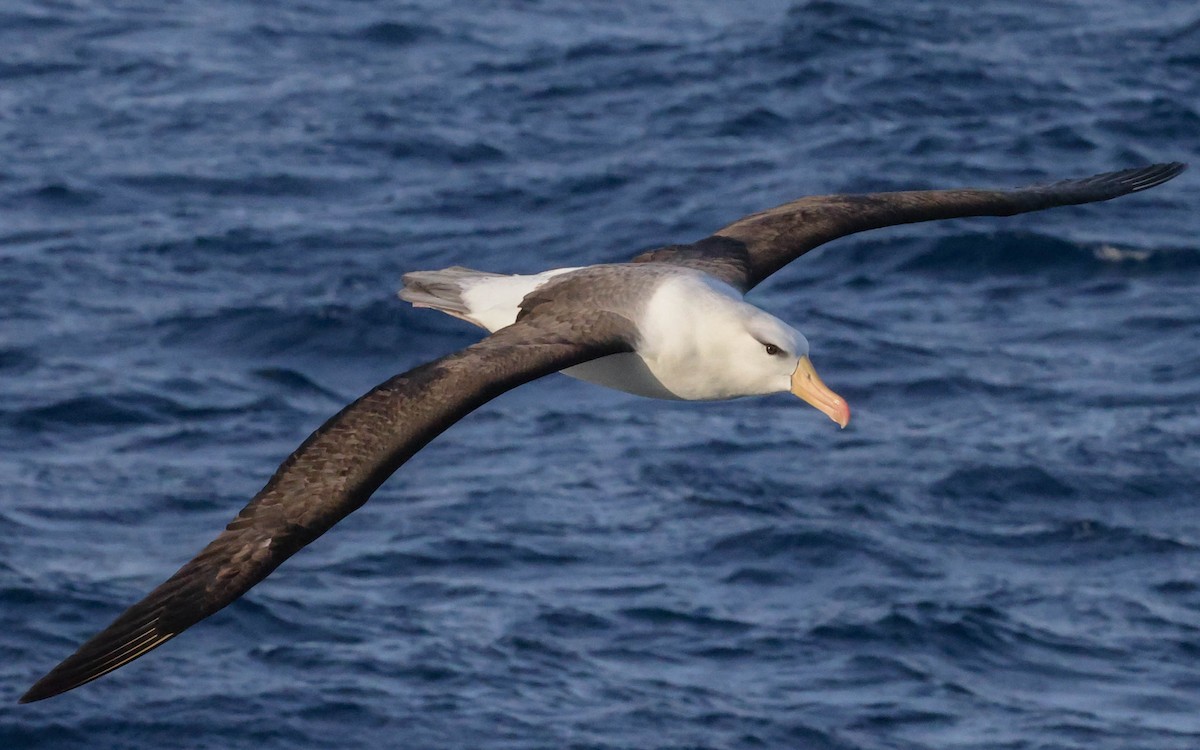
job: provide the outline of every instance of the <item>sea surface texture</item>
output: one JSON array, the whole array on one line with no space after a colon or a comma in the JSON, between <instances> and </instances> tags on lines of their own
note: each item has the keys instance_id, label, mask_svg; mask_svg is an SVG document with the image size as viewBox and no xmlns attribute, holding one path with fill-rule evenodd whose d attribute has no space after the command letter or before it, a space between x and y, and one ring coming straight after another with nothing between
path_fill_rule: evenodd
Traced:
<instances>
[{"instance_id":1,"label":"sea surface texture","mask_svg":"<svg viewBox=\"0 0 1200 750\"><path fill-rule=\"evenodd\" d=\"M1195 0L685 2L84 0L0 1L0 749L680 749L1178 749L1200 747L1200 12ZM463 420L402 468L367 504L237 602L147 657L63 697L18 707L30 684L198 552L309 433L353 398L394 374L470 344L479 330L395 298L403 272L460 265L510 273L625 259L649 247L698 239L742 215L811 193L967 186L1015 186L1171 160L1193 161L1193 170L1157 189L1107 203L1015 217L907 226L844 238L800 260L752 293L751 300L804 331L823 379L851 402L854 418L845 431L789 395L700 404L649 401L555 376L506 394Z\"/></svg>"}]
</instances>

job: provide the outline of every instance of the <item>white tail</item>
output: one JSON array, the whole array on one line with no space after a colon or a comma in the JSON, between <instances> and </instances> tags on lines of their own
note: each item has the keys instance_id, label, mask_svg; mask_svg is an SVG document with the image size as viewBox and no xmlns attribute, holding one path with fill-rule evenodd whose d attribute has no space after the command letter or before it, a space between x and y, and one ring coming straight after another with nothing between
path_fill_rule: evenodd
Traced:
<instances>
[{"instance_id":1,"label":"white tail","mask_svg":"<svg viewBox=\"0 0 1200 750\"><path fill-rule=\"evenodd\" d=\"M534 275L504 275L456 266L440 270L412 272L403 276L404 287L399 293L400 298L411 303L414 307L435 309L491 331L513 324L520 310L520 304L524 297L551 277L574 269L558 269Z\"/></svg>"},{"instance_id":2,"label":"white tail","mask_svg":"<svg viewBox=\"0 0 1200 750\"><path fill-rule=\"evenodd\" d=\"M478 325L483 325L471 317L471 307L464 297L466 289L483 279L502 276L494 273L479 271L459 266L435 271L419 271L405 274L402 279L404 286L399 292L400 298L411 303L414 307L435 309Z\"/></svg>"}]
</instances>

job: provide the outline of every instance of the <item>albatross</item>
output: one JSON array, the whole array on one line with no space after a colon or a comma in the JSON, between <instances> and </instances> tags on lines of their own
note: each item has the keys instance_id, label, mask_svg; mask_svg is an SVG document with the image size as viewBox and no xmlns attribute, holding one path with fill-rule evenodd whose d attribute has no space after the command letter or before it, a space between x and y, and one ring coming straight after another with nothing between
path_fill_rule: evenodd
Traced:
<instances>
[{"instance_id":1,"label":"albatross","mask_svg":"<svg viewBox=\"0 0 1200 750\"><path fill-rule=\"evenodd\" d=\"M743 300L743 295L787 264L824 243L853 233L894 225L971 216L1007 216L1055 207L1103 201L1163 184L1183 171L1186 165L1175 162L1014 189L957 189L810 196L744 217L699 241L646 251L630 261L512 276L455 268L406 274L400 296L415 305L452 314L491 332L475 344L398 375L370 390L320 426L280 465L266 484L211 543L180 569L34 684L19 700L23 703L44 699L86 684L148 653L238 599L286 560L363 504L388 477L439 434L488 401L513 388L555 372L643 396L687 400L710 400L792 392L844 428L851 416L848 404L821 381L810 360L808 340L795 328Z\"/></svg>"}]
</instances>

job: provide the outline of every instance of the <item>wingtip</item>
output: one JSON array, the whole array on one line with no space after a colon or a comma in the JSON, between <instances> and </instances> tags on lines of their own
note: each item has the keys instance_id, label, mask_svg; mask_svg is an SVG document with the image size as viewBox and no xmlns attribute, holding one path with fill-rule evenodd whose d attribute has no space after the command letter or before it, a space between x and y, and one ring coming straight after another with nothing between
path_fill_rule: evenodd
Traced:
<instances>
[{"instance_id":1,"label":"wingtip","mask_svg":"<svg viewBox=\"0 0 1200 750\"><path fill-rule=\"evenodd\" d=\"M41 687L42 680L36 683L19 698L17 704L26 704L36 702L57 695L60 691L49 691Z\"/></svg>"},{"instance_id":2,"label":"wingtip","mask_svg":"<svg viewBox=\"0 0 1200 750\"><path fill-rule=\"evenodd\" d=\"M1123 182L1129 186L1130 192L1136 192L1160 185L1174 178L1187 169L1188 165L1184 162L1175 161L1150 165L1146 167L1127 170L1113 174L1122 177Z\"/></svg>"},{"instance_id":3,"label":"wingtip","mask_svg":"<svg viewBox=\"0 0 1200 750\"><path fill-rule=\"evenodd\" d=\"M147 653L173 638L178 633L170 632L160 632L157 627L158 620L143 621L133 628L127 627L128 620L120 618L114 624L92 638L35 683L19 698L18 703L25 704L49 698L69 691L102 677Z\"/></svg>"},{"instance_id":4,"label":"wingtip","mask_svg":"<svg viewBox=\"0 0 1200 750\"><path fill-rule=\"evenodd\" d=\"M27 704L47 699L69 691L101 675L85 680L63 680L60 675L60 670L56 668L33 684L18 700L18 704Z\"/></svg>"},{"instance_id":5,"label":"wingtip","mask_svg":"<svg viewBox=\"0 0 1200 750\"><path fill-rule=\"evenodd\" d=\"M1104 201L1156 187L1174 178L1186 170L1188 165L1184 162L1174 161L1102 173L1078 179L1069 179L1045 185L1041 191L1034 191L1055 197L1053 205L1063 205ZM1037 206L1041 208L1050 206Z\"/></svg>"},{"instance_id":6,"label":"wingtip","mask_svg":"<svg viewBox=\"0 0 1200 750\"><path fill-rule=\"evenodd\" d=\"M45 675L31 686L18 700L18 704L28 704L56 696L77 686L73 684L65 684L58 676L58 668Z\"/></svg>"}]
</instances>

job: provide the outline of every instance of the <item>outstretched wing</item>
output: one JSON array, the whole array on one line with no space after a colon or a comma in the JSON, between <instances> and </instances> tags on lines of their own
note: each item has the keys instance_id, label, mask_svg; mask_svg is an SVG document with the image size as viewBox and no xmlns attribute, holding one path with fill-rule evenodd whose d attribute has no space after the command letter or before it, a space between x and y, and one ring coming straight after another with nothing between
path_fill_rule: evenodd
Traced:
<instances>
[{"instance_id":1,"label":"outstretched wing","mask_svg":"<svg viewBox=\"0 0 1200 750\"><path fill-rule=\"evenodd\" d=\"M272 478L216 539L176 573L42 678L20 700L24 703L51 697L100 677L141 656L239 598L284 561L362 505L389 476L432 439L474 409L514 387L569 366L630 349L628 321L611 314L565 318L536 312L470 347L394 377L365 394L322 425L280 466Z\"/></svg>"},{"instance_id":2,"label":"outstretched wing","mask_svg":"<svg viewBox=\"0 0 1200 750\"><path fill-rule=\"evenodd\" d=\"M1005 190L961 189L811 196L745 217L717 231L714 235L692 244L662 248L639 255L633 262L660 262L680 264L704 271L746 292L797 257L828 241L861 231L902 224L975 216L1007 216L1054 207L1102 201L1154 187L1177 176L1187 165L1175 162L1041 185Z\"/></svg>"}]
</instances>

